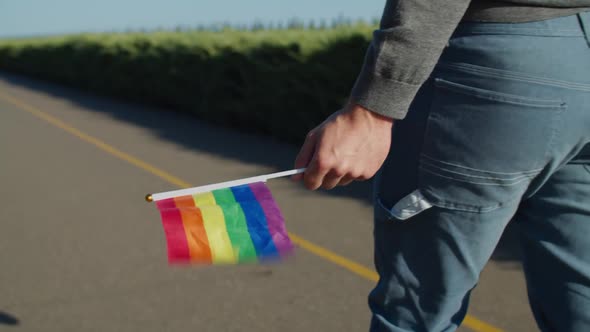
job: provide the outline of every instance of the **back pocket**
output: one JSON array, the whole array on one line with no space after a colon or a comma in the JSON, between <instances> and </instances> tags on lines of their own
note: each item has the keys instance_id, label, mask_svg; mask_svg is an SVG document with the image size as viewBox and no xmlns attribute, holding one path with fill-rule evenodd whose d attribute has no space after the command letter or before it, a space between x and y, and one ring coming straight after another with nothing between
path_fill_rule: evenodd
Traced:
<instances>
[{"instance_id":1,"label":"back pocket","mask_svg":"<svg viewBox=\"0 0 590 332\"><path fill-rule=\"evenodd\" d=\"M567 107L561 100L545 100L514 95L464 85L439 78L435 80L435 90L433 102L429 115L420 160L419 182L421 191L434 205L471 211L492 210L524 193L530 180L539 173L548 160L548 152L556 130L560 112Z\"/></svg>"}]
</instances>

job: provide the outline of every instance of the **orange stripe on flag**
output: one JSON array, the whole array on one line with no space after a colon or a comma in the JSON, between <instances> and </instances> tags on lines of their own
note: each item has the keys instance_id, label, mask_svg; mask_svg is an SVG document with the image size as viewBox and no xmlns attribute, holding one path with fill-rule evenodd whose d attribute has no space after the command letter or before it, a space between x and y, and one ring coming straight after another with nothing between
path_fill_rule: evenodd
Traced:
<instances>
[{"instance_id":1,"label":"orange stripe on flag","mask_svg":"<svg viewBox=\"0 0 590 332\"><path fill-rule=\"evenodd\" d=\"M191 261L202 263L212 263L212 258L211 251L203 221L201 211L197 208L186 208L181 210L182 219L185 230L187 241L191 258Z\"/></svg>"},{"instance_id":2,"label":"orange stripe on flag","mask_svg":"<svg viewBox=\"0 0 590 332\"><path fill-rule=\"evenodd\" d=\"M179 209L186 208L195 207L195 203L194 200L192 196L182 196L178 197L174 197L174 201L177 208Z\"/></svg>"}]
</instances>

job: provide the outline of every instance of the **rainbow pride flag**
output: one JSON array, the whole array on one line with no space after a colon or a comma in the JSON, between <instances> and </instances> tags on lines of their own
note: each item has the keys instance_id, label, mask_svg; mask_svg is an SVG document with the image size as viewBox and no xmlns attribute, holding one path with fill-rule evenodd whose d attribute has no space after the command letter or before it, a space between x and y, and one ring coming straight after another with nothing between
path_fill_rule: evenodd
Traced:
<instances>
[{"instance_id":1,"label":"rainbow pride flag","mask_svg":"<svg viewBox=\"0 0 590 332\"><path fill-rule=\"evenodd\" d=\"M256 182L197 194L168 198L156 201L161 217L167 241L169 263L231 264L253 262L282 258L293 251L293 246L285 228L284 219L265 182Z\"/></svg>"}]
</instances>

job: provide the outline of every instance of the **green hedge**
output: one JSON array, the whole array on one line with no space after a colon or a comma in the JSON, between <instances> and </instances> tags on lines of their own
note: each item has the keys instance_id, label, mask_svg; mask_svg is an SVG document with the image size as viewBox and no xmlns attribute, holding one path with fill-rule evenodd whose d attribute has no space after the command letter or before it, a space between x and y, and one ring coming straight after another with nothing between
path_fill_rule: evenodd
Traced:
<instances>
[{"instance_id":1,"label":"green hedge","mask_svg":"<svg viewBox=\"0 0 590 332\"><path fill-rule=\"evenodd\" d=\"M58 82L103 94L195 113L199 118L248 131L269 134L289 142L300 142L307 131L341 106L350 90L362 63L373 27L364 25L320 30L282 30L199 32L158 32L146 34L92 34L58 37L0 41L0 69Z\"/></svg>"}]
</instances>

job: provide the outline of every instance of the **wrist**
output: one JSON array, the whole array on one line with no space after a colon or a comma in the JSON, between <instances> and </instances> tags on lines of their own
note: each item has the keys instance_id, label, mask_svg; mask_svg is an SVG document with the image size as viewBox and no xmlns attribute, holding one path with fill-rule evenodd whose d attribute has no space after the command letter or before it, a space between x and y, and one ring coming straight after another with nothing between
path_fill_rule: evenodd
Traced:
<instances>
[{"instance_id":1,"label":"wrist","mask_svg":"<svg viewBox=\"0 0 590 332\"><path fill-rule=\"evenodd\" d=\"M345 108L346 112L351 114L351 116L356 117L360 117L368 120L378 126L389 127L390 129L393 124L394 119L380 114L372 111L360 105L351 101L347 103Z\"/></svg>"}]
</instances>

